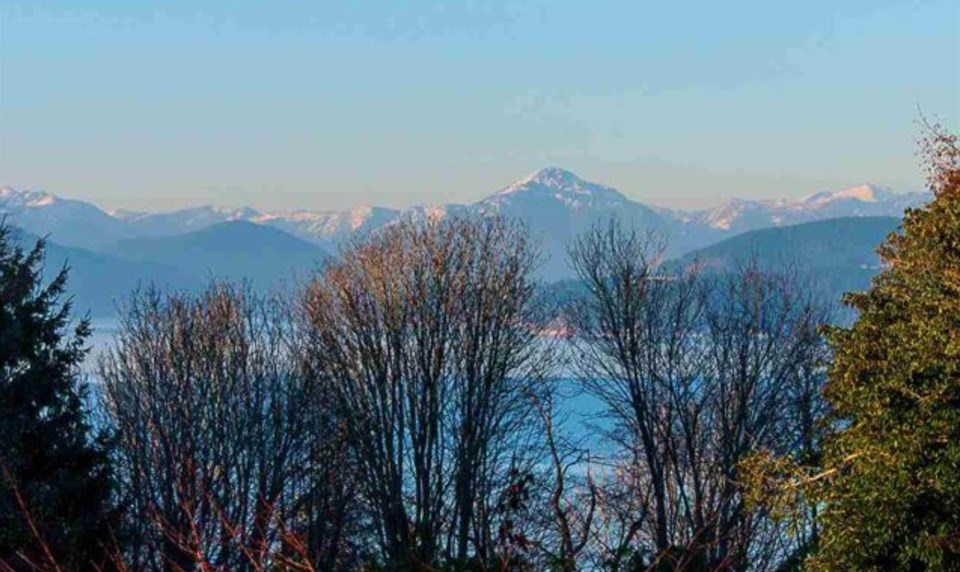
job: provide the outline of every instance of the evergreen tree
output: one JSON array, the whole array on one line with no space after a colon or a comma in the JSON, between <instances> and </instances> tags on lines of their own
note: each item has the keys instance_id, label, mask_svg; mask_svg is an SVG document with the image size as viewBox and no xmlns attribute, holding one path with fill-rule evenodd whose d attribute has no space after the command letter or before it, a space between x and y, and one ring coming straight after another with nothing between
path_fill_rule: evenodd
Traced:
<instances>
[{"instance_id":1,"label":"evergreen tree","mask_svg":"<svg viewBox=\"0 0 960 572\"><path fill-rule=\"evenodd\" d=\"M835 357L825 394L835 411L834 431L825 441L820 494L822 532L817 553L809 563L815 570L960 570L960 153L956 136L933 127L923 146L935 199L925 207L908 211L900 233L893 233L879 251L887 266L867 292L848 295L845 300L860 313L853 326L830 331Z\"/></svg>"},{"instance_id":2,"label":"evergreen tree","mask_svg":"<svg viewBox=\"0 0 960 572\"><path fill-rule=\"evenodd\" d=\"M63 299L67 278L66 268L44 286L41 269L44 261L44 244L41 240L31 249L23 249L10 228L0 221L0 562L15 570L30 569L30 564L52 568L54 559L62 570L92 570L105 564L104 549L110 536L110 510L111 474L104 440L95 438L84 404L85 390L78 371L87 350L85 344L91 330L86 318L71 326L71 302Z\"/></svg>"}]
</instances>

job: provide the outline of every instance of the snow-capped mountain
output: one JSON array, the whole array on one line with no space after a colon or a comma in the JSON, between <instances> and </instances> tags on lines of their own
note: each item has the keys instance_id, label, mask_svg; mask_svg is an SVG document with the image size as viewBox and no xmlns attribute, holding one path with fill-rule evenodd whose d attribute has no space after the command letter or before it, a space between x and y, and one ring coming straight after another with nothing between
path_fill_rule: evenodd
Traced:
<instances>
[{"instance_id":1,"label":"snow-capped mountain","mask_svg":"<svg viewBox=\"0 0 960 572\"><path fill-rule=\"evenodd\" d=\"M7 223L39 236L51 235L51 239L64 245L81 247L96 250L130 236L130 226L93 205L82 201L66 199L41 191L22 191L7 187L0 187L0 218L5 218Z\"/></svg>"},{"instance_id":2,"label":"snow-capped mountain","mask_svg":"<svg viewBox=\"0 0 960 572\"><path fill-rule=\"evenodd\" d=\"M569 171L554 167L536 171L489 197L470 206L479 213L494 213L505 217L521 219L527 224L533 238L538 241L544 257L542 275L552 277L568 277L572 274L567 263L567 248L575 237L592 226L614 218L627 225L670 234L670 224L666 219L652 209L640 203L632 201L618 191L610 187L585 181Z\"/></svg>"},{"instance_id":3,"label":"snow-capped mountain","mask_svg":"<svg viewBox=\"0 0 960 572\"><path fill-rule=\"evenodd\" d=\"M630 201L621 193L615 189L604 185L585 181L572 172L558 167L546 167L538 170L480 202L489 205L497 205L508 204L517 197L535 198L539 200L550 200L559 202L573 209L618 207Z\"/></svg>"},{"instance_id":4,"label":"snow-capped mountain","mask_svg":"<svg viewBox=\"0 0 960 572\"><path fill-rule=\"evenodd\" d=\"M666 211L676 220L684 224L697 225L721 231L727 235L768 227L781 226L841 217L888 216L900 217L906 208L920 206L929 199L929 195L922 193L911 193L897 194L878 186L867 184L835 191L818 192L799 200L755 200L733 199L718 207L696 212Z\"/></svg>"},{"instance_id":5,"label":"snow-capped mountain","mask_svg":"<svg viewBox=\"0 0 960 572\"><path fill-rule=\"evenodd\" d=\"M405 217L419 220L467 213L500 215L524 220L545 256L542 275L547 278L567 277L566 250L573 237L593 225L614 217L625 224L662 233L670 243L669 255L680 255L746 231L840 217L901 216L905 208L922 204L930 197L922 193L899 194L869 184L836 191L820 192L798 200L732 200L715 208L693 211L652 208L631 199L612 187L586 181L571 172L557 167L541 169L475 203L412 207L402 210L367 206L339 211L262 212L254 209L206 206L159 213L117 211L108 213L89 203L61 198L42 192L0 188L0 214L6 214L10 223L38 235L50 235L50 240L64 245L103 251L122 239L153 238L185 234L232 221L245 221L273 227L333 252L352 237L373 231Z\"/></svg>"},{"instance_id":6,"label":"snow-capped mountain","mask_svg":"<svg viewBox=\"0 0 960 572\"><path fill-rule=\"evenodd\" d=\"M248 219L252 222L271 226L312 242L330 251L335 251L350 238L358 234L363 234L384 226L394 221L401 215L401 211L393 209L368 206L362 206L347 210L319 212L304 210L282 213L263 213Z\"/></svg>"},{"instance_id":7,"label":"snow-capped mountain","mask_svg":"<svg viewBox=\"0 0 960 572\"><path fill-rule=\"evenodd\" d=\"M210 206L202 206L174 211L157 213L119 210L109 213L135 229L134 234L138 237L160 237L181 234L203 229L219 223L241 220L251 220L261 216L260 212L249 207L234 208Z\"/></svg>"},{"instance_id":8,"label":"snow-capped mountain","mask_svg":"<svg viewBox=\"0 0 960 572\"><path fill-rule=\"evenodd\" d=\"M870 184L866 184L837 191L828 191L816 193L803 199L802 204L808 206L816 208L832 203L847 201L856 201L864 203L876 203L892 200L895 196L890 190Z\"/></svg>"}]
</instances>

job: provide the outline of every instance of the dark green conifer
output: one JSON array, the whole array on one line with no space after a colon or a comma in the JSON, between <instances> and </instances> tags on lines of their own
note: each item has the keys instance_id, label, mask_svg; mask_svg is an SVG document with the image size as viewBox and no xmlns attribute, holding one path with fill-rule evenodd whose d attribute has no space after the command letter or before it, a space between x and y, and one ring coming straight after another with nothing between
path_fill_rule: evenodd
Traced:
<instances>
[{"instance_id":1,"label":"dark green conifer","mask_svg":"<svg viewBox=\"0 0 960 572\"><path fill-rule=\"evenodd\" d=\"M17 570L31 566L51 567L53 558L61 570L92 570L105 564L105 549L112 535L110 510L111 474L105 440L95 437L84 402L85 388L78 371L87 351L86 342L91 330L88 320L72 320L70 299L65 299L66 268L45 285L42 274L44 241L24 250L11 228L0 222L0 561Z\"/></svg>"}]
</instances>

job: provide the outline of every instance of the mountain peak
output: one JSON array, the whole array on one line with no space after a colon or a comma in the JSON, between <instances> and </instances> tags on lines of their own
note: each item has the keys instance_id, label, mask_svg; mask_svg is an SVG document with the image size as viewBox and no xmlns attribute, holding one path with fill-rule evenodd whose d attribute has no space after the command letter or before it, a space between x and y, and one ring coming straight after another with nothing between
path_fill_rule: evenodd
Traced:
<instances>
[{"instance_id":1,"label":"mountain peak","mask_svg":"<svg viewBox=\"0 0 960 572\"><path fill-rule=\"evenodd\" d=\"M613 188L583 180L571 171L558 167L546 167L537 170L502 190L491 198L520 193L541 196L551 196L559 200L579 202L585 200L589 202L598 200L603 201L621 202L628 200L620 192Z\"/></svg>"},{"instance_id":2,"label":"mountain peak","mask_svg":"<svg viewBox=\"0 0 960 572\"><path fill-rule=\"evenodd\" d=\"M555 166L548 166L537 170L525 177L521 182L536 183L546 186L560 188L584 183L584 181L571 171Z\"/></svg>"},{"instance_id":3,"label":"mountain peak","mask_svg":"<svg viewBox=\"0 0 960 572\"><path fill-rule=\"evenodd\" d=\"M586 187L591 184L581 179L574 172L558 167L544 167L533 172L502 190L499 194L508 194L513 192L537 189L552 191L575 191Z\"/></svg>"},{"instance_id":4,"label":"mountain peak","mask_svg":"<svg viewBox=\"0 0 960 572\"><path fill-rule=\"evenodd\" d=\"M57 202L59 198L44 191L20 190L7 186L2 186L0 189L0 201L11 203L17 206L27 208L48 206Z\"/></svg>"}]
</instances>

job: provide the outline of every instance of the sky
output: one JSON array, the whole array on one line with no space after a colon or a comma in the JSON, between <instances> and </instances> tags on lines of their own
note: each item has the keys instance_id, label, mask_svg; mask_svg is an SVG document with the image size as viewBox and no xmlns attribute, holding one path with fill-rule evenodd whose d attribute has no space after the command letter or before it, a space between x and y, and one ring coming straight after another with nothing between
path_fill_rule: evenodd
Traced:
<instances>
[{"instance_id":1,"label":"sky","mask_svg":"<svg viewBox=\"0 0 960 572\"><path fill-rule=\"evenodd\" d=\"M107 208L166 209L210 203L266 209L337 209L363 204L390 206L475 201L542 166L562 166L649 204L690 208L710 206L729 198L788 198L870 182L906 192L924 186L915 151L920 112L954 130L960 123L960 2L932 0L910 2L811 0L795 2L597 0L487 1L213 1L0 0L0 183L93 201Z\"/></svg>"}]
</instances>

